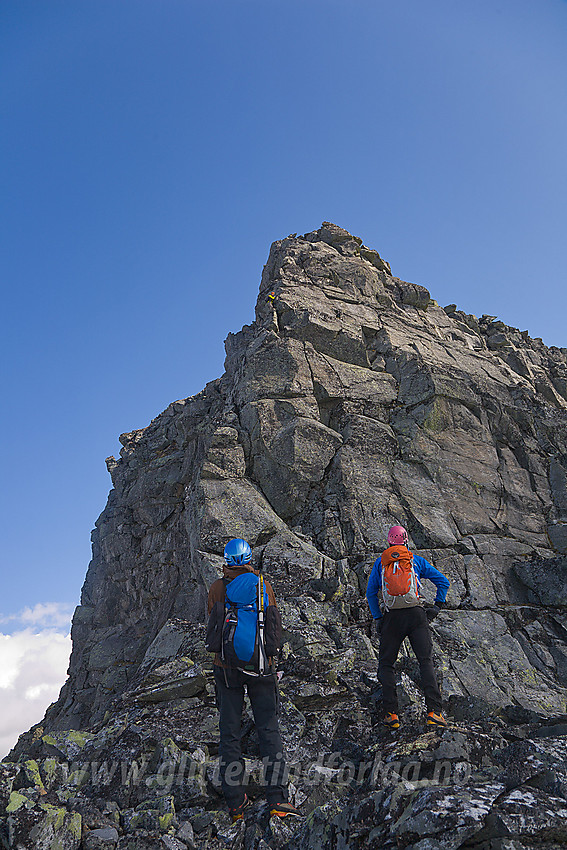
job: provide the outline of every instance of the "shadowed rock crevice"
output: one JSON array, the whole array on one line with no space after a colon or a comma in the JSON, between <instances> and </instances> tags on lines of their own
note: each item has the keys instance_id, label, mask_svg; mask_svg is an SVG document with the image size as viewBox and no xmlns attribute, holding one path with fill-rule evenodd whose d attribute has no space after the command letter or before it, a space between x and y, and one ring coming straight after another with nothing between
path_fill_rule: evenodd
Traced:
<instances>
[{"instance_id":1,"label":"shadowed rock crevice","mask_svg":"<svg viewBox=\"0 0 567 850\"><path fill-rule=\"evenodd\" d=\"M550 347L492 316L472 317L451 304L442 309L423 286L399 280L378 253L338 226L325 222L318 231L274 242L263 271L254 322L226 339L225 373L194 397L176 401L144 428L122 435L120 457L106 459L114 486L93 533L93 555L73 623L69 679L43 722L23 736L0 773L0 795L9 847L33 834L71 848L104 846L96 830L115 830L107 841L120 848L329 848L414 847L424 850L459 847L554 848L565 838L560 813L567 805L564 737L567 725L567 349ZM244 537L275 588L284 623L281 725L289 762L301 766L291 784L293 799L312 814L303 825L269 824L259 801L242 833L228 823L214 773L218 734L210 658L202 642L207 588L221 574L223 546L230 537ZM378 644L372 639L364 593L368 576L391 523L408 527L411 548L437 565L452 581L448 605L432 626L452 729L421 734L423 707L417 664L406 646L401 651L399 687L405 725L396 742L384 736L377 724L381 696L376 677ZM253 797L259 796L258 746L251 720L242 737ZM343 783L347 763L356 774ZM134 767L144 781L130 781ZM101 762L108 773L98 781Z\"/></svg>"}]
</instances>

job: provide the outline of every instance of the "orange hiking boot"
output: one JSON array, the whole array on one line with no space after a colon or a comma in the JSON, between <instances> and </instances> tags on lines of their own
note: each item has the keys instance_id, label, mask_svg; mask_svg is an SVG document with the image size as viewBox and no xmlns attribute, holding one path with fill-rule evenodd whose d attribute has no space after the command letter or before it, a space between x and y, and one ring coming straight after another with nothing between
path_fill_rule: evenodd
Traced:
<instances>
[{"instance_id":1,"label":"orange hiking boot","mask_svg":"<svg viewBox=\"0 0 567 850\"><path fill-rule=\"evenodd\" d=\"M275 816L283 818L289 816L302 816L298 809L288 802L283 801L276 804L272 804L270 807L270 817Z\"/></svg>"},{"instance_id":2,"label":"orange hiking boot","mask_svg":"<svg viewBox=\"0 0 567 850\"><path fill-rule=\"evenodd\" d=\"M233 823L237 822L238 820L243 819L245 809L252 803L246 794L245 794L242 802L239 806L229 809L229 814L231 818Z\"/></svg>"},{"instance_id":3,"label":"orange hiking boot","mask_svg":"<svg viewBox=\"0 0 567 850\"><path fill-rule=\"evenodd\" d=\"M438 713L431 711L427 715L426 725L430 726L439 727L447 727L447 722L442 713Z\"/></svg>"},{"instance_id":4,"label":"orange hiking boot","mask_svg":"<svg viewBox=\"0 0 567 850\"><path fill-rule=\"evenodd\" d=\"M383 719L382 722L386 727L393 729L398 729L400 726L399 718L396 713L388 712Z\"/></svg>"}]
</instances>

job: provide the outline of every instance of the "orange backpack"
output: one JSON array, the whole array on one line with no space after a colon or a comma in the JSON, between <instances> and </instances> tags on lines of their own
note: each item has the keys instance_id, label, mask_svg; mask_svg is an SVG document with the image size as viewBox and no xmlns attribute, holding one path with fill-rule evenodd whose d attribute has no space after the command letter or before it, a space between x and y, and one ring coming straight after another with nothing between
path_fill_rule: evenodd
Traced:
<instances>
[{"instance_id":1,"label":"orange backpack","mask_svg":"<svg viewBox=\"0 0 567 850\"><path fill-rule=\"evenodd\" d=\"M381 555L382 577L382 592L385 608L389 610L401 608L413 607L423 604L419 598L419 583L413 565L413 555L404 544L388 547Z\"/></svg>"}]
</instances>

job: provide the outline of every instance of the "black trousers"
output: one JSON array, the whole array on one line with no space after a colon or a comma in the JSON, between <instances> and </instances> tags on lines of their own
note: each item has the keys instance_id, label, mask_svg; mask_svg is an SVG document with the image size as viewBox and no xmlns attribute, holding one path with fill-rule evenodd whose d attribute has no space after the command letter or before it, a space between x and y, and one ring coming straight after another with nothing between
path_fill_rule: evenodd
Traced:
<instances>
[{"instance_id":1,"label":"black trousers","mask_svg":"<svg viewBox=\"0 0 567 850\"><path fill-rule=\"evenodd\" d=\"M380 643L378 676L383 688L384 711L398 713L398 705L394 667L403 640L407 636L419 663L422 686L428 711L441 712L442 701L433 662L433 647L430 629L424 607L417 607L387 611L384 615Z\"/></svg>"},{"instance_id":2,"label":"black trousers","mask_svg":"<svg viewBox=\"0 0 567 850\"><path fill-rule=\"evenodd\" d=\"M220 712L219 721L220 738L219 755L220 774L224 796L230 808L239 806L244 798L243 782L244 776L244 763L241 753L241 723L245 685L250 699L259 741L259 747L264 766L264 780L266 797L269 803L278 803L288 799L285 784L286 768L277 715L277 697L276 684L273 676L258 678L247 676L237 670L224 670L215 664L214 671L217 704Z\"/></svg>"}]
</instances>

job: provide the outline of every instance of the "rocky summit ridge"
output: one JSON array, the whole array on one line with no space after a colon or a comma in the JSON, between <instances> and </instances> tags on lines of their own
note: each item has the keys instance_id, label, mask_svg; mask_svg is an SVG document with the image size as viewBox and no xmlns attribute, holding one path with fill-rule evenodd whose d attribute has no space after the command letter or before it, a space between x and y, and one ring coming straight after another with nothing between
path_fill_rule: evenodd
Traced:
<instances>
[{"instance_id":1,"label":"rocky summit ridge","mask_svg":"<svg viewBox=\"0 0 567 850\"><path fill-rule=\"evenodd\" d=\"M567 846L567 351L551 346L488 315L477 318L450 305L442 309L424 287L397 279L378 253L338 226L325 222L318 231L274 242L262 276L254 323L227 337L225 373L196 396L174 402L147 427L121 436L120 459L106 459L114 487L92 535L93 554L72 628L73 647L68 680L43 721L24 735L0 768L0 837L6 848L170 848L262 850L266 848L415 848L419 850L557 848ZM259 796L245 822L230 825L215 773L218 732L210 658L203 645L206 589L220 573L224 544L233 536L246 537L274 587L283 615L285 674L281 684L281 725L291 770L291 796L308 816L300 825L268 821ZM404 727L394 739L377 726L380 692L376 678L377 655L364 594L369 573L390 524L406 525L412 549L432 561L452 582L447 605L432 626L451 728L425 733L417 666L405 648L399 661ZM252 721L246 723L243 740L253 797L261 769Z\"/></svg>"}]
</instances>

